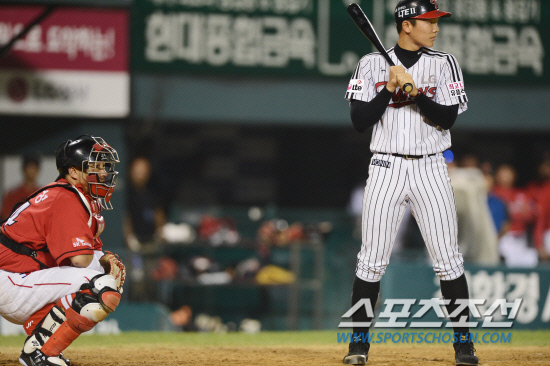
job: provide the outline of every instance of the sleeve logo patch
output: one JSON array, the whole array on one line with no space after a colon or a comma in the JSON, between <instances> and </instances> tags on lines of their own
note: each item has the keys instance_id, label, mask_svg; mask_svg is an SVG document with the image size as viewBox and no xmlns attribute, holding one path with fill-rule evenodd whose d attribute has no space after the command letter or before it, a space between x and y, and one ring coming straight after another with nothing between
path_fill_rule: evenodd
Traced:
<instances>
[{"instance_id":1,"label":"sleeve logo patch","mask_svg":"<svg viewBox=\"0 0 550 366\"><path fill-rule=\"evenodd\" d=\"M451 96L452 97L458 97L465 96L465 91L464 84L461 80L460 82L455 82L447 84L448 89Z\"/></svg>"},{"instance_id":2,"label":"sleeve logo patch","mask_svg":"<svg viewBox=\"0 0 550 366\"><path fill-rule=\"evenodd\" d=\"M362 79L351 79L349 84L348 87L347 92L352 93L356 93L361 94L363 93L364 85L364 80Z\"/></svg>"},{"instance_id":3,"label":"sleeve logo patch","mask_svg":"<svg viewBox=\"0 0 550 366\"><path fill-rule=\"evenodd\" d=\"M92 245L90 243L86 242L86 239L76 237L76 238L71 239L73 240L73 247L82 247L87 246L91 248L92 248Z\"/></svg>"}]
</instances>

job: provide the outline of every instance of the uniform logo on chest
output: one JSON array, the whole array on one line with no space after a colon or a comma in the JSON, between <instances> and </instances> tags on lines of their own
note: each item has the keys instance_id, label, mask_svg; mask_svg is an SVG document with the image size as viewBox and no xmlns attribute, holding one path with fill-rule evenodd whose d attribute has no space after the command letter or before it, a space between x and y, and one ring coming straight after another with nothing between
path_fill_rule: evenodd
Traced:
<instances>
[{"instance_id":1,"label":"uniform logo on chest","mask_svg":"<svg viewBox=\"0 0 550 366\"><path fill-rule=\"evenodd\" d=\"M436 75L429 75L427 78L426 75L423 75L421 79L421 83L424 84L434 84L437 82L437 78Z\"/></svg>"},{"instance_id":2,"label":"uniform logo on chest","mask_svg":"<svg viewBox=\"0 0 550 366\"><path fill-rule=\"evenodd\" d=\"M390 168L391 166L391 162L387 161L380 160L376 159L373 159L371 163L371 165L375 166L379 166L385 168Z\"/></svg>"},{"instance_id":3,"label":"uniform logo on chest","mask_svg":"<svg viewBox=\"0 0 550 366\"><path fill-rule=\"evenodd\" d=\"M400 89L397 89L394 93L390 102L389 107L395 108L399 108L408 105L414 104L414 101L410 100L409 95ZM429 85L424 87L416 85L419 91L428 97L433 100L437 91L437 87L430 87ZM387 83L386 81L382 82L379 82L374 85L379 94L383 89Z\"/></svg>"}]
</instances>

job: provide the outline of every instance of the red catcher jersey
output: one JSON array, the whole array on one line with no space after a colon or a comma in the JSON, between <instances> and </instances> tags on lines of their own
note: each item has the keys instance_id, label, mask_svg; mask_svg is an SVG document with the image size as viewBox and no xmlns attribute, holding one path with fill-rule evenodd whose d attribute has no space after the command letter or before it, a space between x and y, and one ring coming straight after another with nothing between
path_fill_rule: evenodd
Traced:
<instances>
[{"instance_id":1,"label":"red catcher jersey","mask_svg":"<svg viewBox=\"0 0 550 366\"><path fill-rule=\"evenodd\" d=\"M94 246L96 250L101 250L101 240L94 240L93 230L95 230L93 216L95 203L91 198L84 195L82 188L68 185L71 189L60 187L47 188L18 208L2 226L2 232L11 239L32 249L37 250L37 260L41 262L49 268L64 265L70 265L70 257L78 255L93 254ZM0 245L0 269L7 271L19 273L27 273L40 270L40 264L28 256L15 253L3 245ZM62 179L51 184L69 183ZM38 251L42 249L47 249L47 251Z\"/></svg>"}]
</instances>

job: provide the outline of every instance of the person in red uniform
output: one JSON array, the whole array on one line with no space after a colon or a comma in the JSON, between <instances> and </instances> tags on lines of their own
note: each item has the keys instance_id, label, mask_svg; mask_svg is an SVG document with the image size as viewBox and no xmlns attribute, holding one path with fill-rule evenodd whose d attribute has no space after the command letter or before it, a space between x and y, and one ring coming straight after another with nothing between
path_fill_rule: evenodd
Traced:
<instances>
[{"instance_id":1,"label":"person in red uniform","mask_svg":"<svg viewBox=\"0 0 550 366\"><path fill-rule=\"evenodd\" d=\"M535 203L531 196L523 189L515 186L516 176L515 170L511 165L503 164L497 170L495 174L495 184L492 193L505 202L509 217L509 224L507 233L500 238L499 245L499 250L505 261L505 264L512 267L532 267L536 265L538 261L536 251L529 247L527 232L530 226L534 223L536 211Z\"/></svg>"},{"instance_id":2,"label":"person in red uniform","mask_svg":"<svg viewBox=\"0 0 550 366\"><path fill-rule=\"evenodd\" d=\"M537 203L537 217L534 232L534 240L535 246L538 251L540 259L546 261L550 259L550 182L548 182L540 188Z\"/></svg>"},{"instance_id":3,"label":"person in red uniform","mask_svg":"<svg viewBox=\"0 0 550 366\"><path fill-rule=\"evenodd\" d=\"M115 255L103 253L103 244L99 236L105 227L101 209L113 209L110 201L118 176L113 166L119 161L117 152L100 137L81 136L74 140L67 140L56 149L56 165L60 174L56 181L34 192L20 205L13 210L0 229L0 315L11 322L23 325L28 335L19 359L20 363L27 366L66 366L71 363L61 354L80 334L91 329L117 307L124 282L125 271L122 262L111 260ZM117 279L109 273L113 273L111 266L119 266L123 275Z\"/></svg>"},{"instance_id":4,"label":"person in red uniform","mask_svg":"<svg viewBox=\"0 0 550 366\"><path fill-rule=\"evenodd\" d=\"M539 164L537 172L537 178L526 186L526 190L536 203L537 211L536 220L533 231L533 240L539 255L539 259L546 261L550 259L550 153L546 152L543 156L543 161Z\"/></svg>"},{"instance_id":5,"label":"person in red uniform","mask_svg":"<svg viewBox=\"0 0 550 366\"><path fill-rule=\"evenodd\" d=\"M23 181L20 185L4 194L0 211L0 221L5 220L10 215L13 208L17 203L24 201L27 197L40 188L37 184L37 180L40 170L40 165L38 157L30 155L28 155L23 158L22 170L23 174Z\"/></svg>"},{"instance_id":6,"label":"person in red uniform","mask_svg":"<svg viewBox=\"0 0 550 366\"><path fill-rule=\"evenodd\" d=\"M530 195L534 200L538 202L539 196L542 192L546 185L546 184L550 182L550 151L543 154L542 160L537 168L537 175L535 179L527 184L525 188L526 193Z\"/></svg>"}]
</instances>

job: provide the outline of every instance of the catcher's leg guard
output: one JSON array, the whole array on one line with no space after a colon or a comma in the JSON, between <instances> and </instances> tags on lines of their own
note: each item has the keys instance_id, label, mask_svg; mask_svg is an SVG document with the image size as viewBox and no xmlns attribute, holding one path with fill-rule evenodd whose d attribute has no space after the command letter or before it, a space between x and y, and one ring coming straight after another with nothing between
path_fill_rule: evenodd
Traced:
<instances>
[{"instance_id":1,"label":"catcher's leg guard","mask_svg":"<svg viewBox=\"0 0 550 366\"><path fill-rule=\"evenodd\" d=\"M120 301L120 294L115 290L116 286L115 281L113 276L104 274L93 277L89 284L82 285L80 293L78 292L72 302L71 307L65 310L66 319L42 347L42 352L47 356L57 356L65 349L82 333L90 330L100 321L106 318L107 315L115 310Z\"/></svg>"},{"instance_id":2,"label":"catcher's leg guard","mask_svg":"<svg viewBox=\"0 0 550 366\"><path fill-rule=\"evenodd\" d=\"M58 366L69 366L71 362L67 359L65 359L61 353L55 356L49 357L45 356L41 350L43 346L48 340L54 332L56 332L63 322L65 322L66 318L61 309L54 305L47 314L32 331L25 341L24 346L19 359L20 363L27 366L37 365L40 366L49 366L53 365ZM41 311L36 313L42 313Z\"/></svg>"},{"instance_id":3,"label":"catcher's leg guard","mask_svg":"<svg viewBox=\"0 0 550 366\"><path fill-rule=\"evenodd\" d=\"M116 289L117 287L115 278L111 275L107 274L104 274L93 277L89 284L81 286L89 289L93 294L97 296L99 302L104 308L107 313L112 313L116 308L120 302L121 295Z\"/></svg>"},{"instance_id":4,"label":"catcher's leg guard","mask_svg":"<svg viewBox=\"0 0 550 366\"><path fill-rule=\"evenodd\" d=\"M56 304L48 304L44 306L44 307L33 314L27 319L24 325L24 329L27 335L27 336L31 336L36 328L43 322L48 314Z\"/></svg>"}]
</instances>

